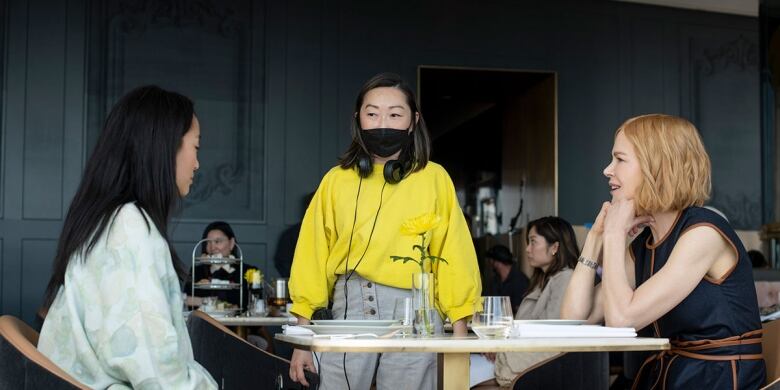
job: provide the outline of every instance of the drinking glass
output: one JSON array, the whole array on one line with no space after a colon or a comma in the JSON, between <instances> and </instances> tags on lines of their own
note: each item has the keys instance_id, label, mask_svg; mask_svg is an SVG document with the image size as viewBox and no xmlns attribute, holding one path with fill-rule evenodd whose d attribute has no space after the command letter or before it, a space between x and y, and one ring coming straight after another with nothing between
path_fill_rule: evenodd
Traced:
<instances>
[{"instance_id":1,"label":"drinking glass","mask_svg":"<svg viewBox=\"0 0 780 390\"><path fill-rule=\"evenodd\" d=\"M478 337L488 339L499 339L508 338L511 332L513 319L509 296L486 296L479 299L475 306L475 312L472 318L472 329Z\"/></svg>"},{"instance_id":2,"label":"drinking glass","mask_svg":"<svg viewBox=\"0 0 780 390\"><path fill-rule=\"evenodd\" d=\"M393 319L400 321L400 324L404 327L399 334L403 335L409 335L412 333L412 329L414 317L414 311L413 302L411 297L403 297L399 298L396 298L393 314Z\"/></svg>"},{"instance_id":3,"label":"drinking glass","mask_svg":"<svg viewBox=\"0 0 780 390\"><path fill-rule=\"evenodd\" d=\"M250 315L257 316L265 316L265 302L260 294L252 293L249 297L249 309L248 311Z\"/></svg>"}]
</instances>

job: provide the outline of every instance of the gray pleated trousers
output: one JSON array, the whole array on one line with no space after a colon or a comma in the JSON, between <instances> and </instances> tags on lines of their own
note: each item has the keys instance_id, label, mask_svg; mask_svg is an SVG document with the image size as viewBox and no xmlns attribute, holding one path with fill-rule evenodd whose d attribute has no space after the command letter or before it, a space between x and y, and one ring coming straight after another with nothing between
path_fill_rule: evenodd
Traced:
<instances>
[{"instance_id":1,"label":"gray pleated trousers","mask_svg":"<svg viewBox=\"0 0 780 390\"><path fill-rule=\"evenodd\" d=\"M343 363L346 359L346 376L351 390L369 390L375 375L377 390L402 390L435 389L437 376L436 354L430 353L343 353L321 353L319 359L321 384L320 389L327 390L343 390L348 388ZM347 309L347 319L383 320L392 318L396 298L411 297L411 290L401 289L374 283L367 280L354 273L347 283L348 300ZM334 319L343 319L345 308L345 276L340 276L335 285L333 296L333 309ZM440 318L435 316L437 333L442 333L442 323Z\"/></svg>"}]
</instances>

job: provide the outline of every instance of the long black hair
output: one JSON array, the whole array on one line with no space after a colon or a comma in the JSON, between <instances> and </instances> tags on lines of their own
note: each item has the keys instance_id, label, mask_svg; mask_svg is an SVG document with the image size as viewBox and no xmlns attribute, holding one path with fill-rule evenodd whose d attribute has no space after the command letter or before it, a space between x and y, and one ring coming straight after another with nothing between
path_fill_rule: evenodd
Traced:
<instances>
[{"instance_id":1,"label":"long black hair","mask_svg":"<svg viewBox=\"0 0 780 390\"><path fill-rule=\"evenodd\" d=\"M553 261L548 268L546 272L539 268L535 268L528 287L526 291L526 295L538 287L540 289L544 289L550 277L567 268L573 269L576 265L580 254L573 228L569 222L559 217L548 216L534 220L529 222L526 228L526 241L527 245L529 241L529 236L531 228L535 228L537 234L543 237L549 245L559 242L559 248L553 256Z\"/></svg>"},{"instance_id":2,"label":"long black hair","mask_svg":"<svg viewBox=\"0 0 780 390\"><path fill-rule=\"evenodd\" d=\"M145 86L133 90L121 98L112 109L107 118L94 150L87 162L82 180L72 201L63 225L53 265L53 272L45 293L44 308L48 309L63 283L68 264L77 254L85 258L107 228L113 214L125 203L135 202L135 207L146 212L154 226L168 244L173 265L180 279L186 274L174 249L170 244L167 229L171 214L178 206L181 198L176 182L176 156L182 142L182 138L192 125L194 109L191 99L177 93L166 91L156 86ZM151 229L147 219L147 227Z\"/></svg>"},{"instance_id":3,"label":"long black hair","mask_svg":"<svg viewBox=\"0 0 780 390\"><path fill-rule=\"evenodd\" d=\"M202 239L206 239L210 231L214 230L218 230L225 234L228 239L234 239L236 243L235 234L231 226L227 222L221 221L215 221L207 225L202 234ZM201 253L206 255L207 251L207 242L201 243ZM238 253L238 249L235 245L231 251L232 255L237 258L239 257Z\"/></svg>"},{"instance_id":4,"label":"long black hair","mask_svg":"<svg viewBox=\"0 0 780 390\"><path fill-rule=\"evenodd\" d=\"M424 168L430 159L431 149L431 142L429 134L414 93L408 84L399 76L393 73L380 73L368 80L361 89L356 99L354 114L351 124L352 141L346 152L342 154L339 160L340 166L345 169L350 169L356 166L361 157L371 160L371 156L366 147L362 138L359 114L366 94L371 90L381 87L390 87L399 89L406 96L406 102L412 112L412 140L409 146L402 151L399 158L405 166L410 167L410 173ZM373 164L369 164L369 173L373 168Z\"/></svg>"}]
</instances>

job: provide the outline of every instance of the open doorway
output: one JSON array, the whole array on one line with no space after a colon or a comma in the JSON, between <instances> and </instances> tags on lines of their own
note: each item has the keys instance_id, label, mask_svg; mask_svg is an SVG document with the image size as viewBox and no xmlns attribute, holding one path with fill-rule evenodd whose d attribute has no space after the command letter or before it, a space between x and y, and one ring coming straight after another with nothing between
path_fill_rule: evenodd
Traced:
<instances>
[{"instance_id":1,"label":"open doorway","mask_svg":"<svg viewBox=\"0 0 780 390\"><path fill-rule=\"evenodd\" d=\"M422 109L433 140L433 159L444 166L452 177L464 212L471 221L472 234L476 237L506 233L513 227L520 228L529 220L548 215L557 215L557 118L556 73L537 71L419 66L418 71L418 92Z\"/></svg>"},{"instance_id":2,"label":"open doorway","mask_svg":"<svg viewBox=\"0 0 780 390\"><path fill-rule=\"evenodd\" d=\"M497 243L507 246L525 274L530 277L532 270L525 260L524 226L531 220L550 215L557 215L558 184L557 161L557 77L554 72L538 71L420 66L418 70L418 93L422 110L433 141L433 160L443 165L453 179L458 198L471 229L480 263L483 285L487 287L496 284L494 272L488 272L483 253Z\"/></svg>"}]
</instances>

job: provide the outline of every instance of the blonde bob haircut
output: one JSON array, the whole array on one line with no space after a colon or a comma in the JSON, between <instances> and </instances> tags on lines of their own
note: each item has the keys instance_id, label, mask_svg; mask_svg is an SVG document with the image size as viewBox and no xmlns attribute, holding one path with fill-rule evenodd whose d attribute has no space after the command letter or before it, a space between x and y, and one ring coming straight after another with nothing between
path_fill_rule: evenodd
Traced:
<instances>
[{"instance_id":1,"label":"blonde bob haircut","mask_svg":"<svg viewBox=\"0 0 780 390\"><path fill-rule=\"evenodd\" d=\"M691 206L701 206L709 199L711 188L711 163L700 137L698 130L689 121L675 116L659 114L649 114L631 118L624 122L616 131L615 138L621 131L633 147L639 163L643 178L635 198L635 203L638 215L659 212L684 209Z\"/></svg>"}]
</instances>

